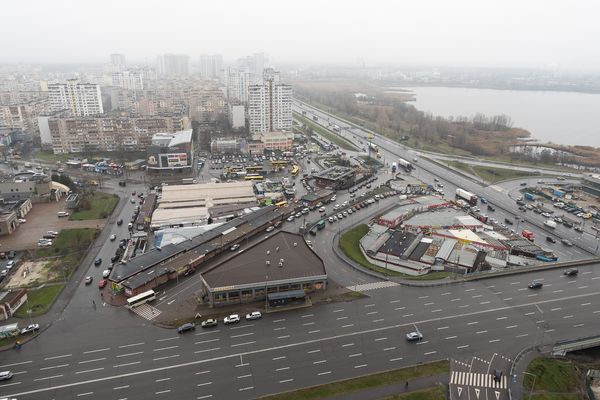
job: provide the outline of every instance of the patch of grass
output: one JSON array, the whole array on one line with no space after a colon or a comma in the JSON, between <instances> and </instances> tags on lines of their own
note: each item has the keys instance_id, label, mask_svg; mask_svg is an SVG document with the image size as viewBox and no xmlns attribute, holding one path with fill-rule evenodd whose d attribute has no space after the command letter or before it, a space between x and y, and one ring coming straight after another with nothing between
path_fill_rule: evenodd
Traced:
<instances>
[{"instance_id":1,"label":"patch of grass","mask_svg":"<svg viewBox=\"0 0 600 400\"><path fill-rule=\"evenodd\" d=\"M524 171L520 171L508 169L479 166L472 166L472 168L478 176L479 176L487 182L491 183L495 183L501 181L521 178L524 177L538 176L541 174L530 172Z\"/></svg>"},{"instance_id":2,"label":"patch of grass","mask_svg":"<svg viewBox=\"0 0 600 400\"><path fill-rule=\"evenodd\" d=\"M27 310L32 309L32 316L38 316L46 313L62 290L65 285L63 284L55 284L53 285L49 285L36 290L31 290L27 292L28 301L23 306L22 305L14 315L18 318L28 318Z\"/></svg>"},{"instance_id":3,"label":"patch of grass","mask_svg":"<svg viewBox=\"0 0 600 400\"><path fill-rule=\"evenodd\" d=\"M297 113L294 113L294 117L313 130L330 141L334 143L343 149L353 151L358 151L358 149L351 143L345 139L338 135L326 129L319 125L315 124L311 122L306 118Z\"/></svg>"},{"instance_id":4,"label":"patch of grass","mask_svg":"<svg viewBox=\"0 0 600 400\"><path fill-rule=\"evenodd\" d=\"M107 218L112 212L118 203L119 197L115 194L110 194L102 192L94 192L94 193L86 195L81 200L80 206L82 209L74 212L71 217L72 220L79 220L100 219Z\"/></svg>"},{"instance_id":5,"label":"patch of grass","mask_svg":"<svg viewBox=\"0 0 600 400\"><path fill-rule=\"evenodd\" d=\"M53 245L48 248L38 249L35 253L35 258L41 258L62 255L66 255L70 253L77 252L87 249L88 247L96 237L96 230L91 228L79 228L75 229L64 229L60 231L58 236L53 241Z\"/></svg>"},{"instance_id":6,"label":"patch of grass","mask_svg":"<svg viewBox=\"0 0 600 400\"><path fill-rule=\"evenodd\" d=\"M417 391L390 396L386 397L381 400L446 400L446 388L442 385L440 385L435 387Z\"/></svg>"},{"instance_id":7,"label":"patch of grass","mask_svg":"<svg viewBox=\"0 0 600 400\"><path fill-rule=\"evenodd\" d=\"M414 276L401 273L388 269L383 268L369 262L360 250L359 246L359 242L362 237L368 233L369 229L368 225L364 224L361 224L343 234L340 239L340 246L344 253L348 257L362 266L382 274L401 277L408 280L432 280L443 279L453 275L451 272L439 271L419 276Z\"/></svg>"},{"instance_id":8,"label":"patch of grass","mask_svg":"<svg viewBox=\"0 0 600 400\"><path fill-rule=\"evenodd\" d=\"M272 400L302 400L321 399L333 396L338 396L380 386L406 381L419 377L436 375L449 372L449 364L446 360L437 362L380 373L336 382L299 390L275 395L262 397L261 399ZM429 399L428 397L419 398L415 397L410 400L423 399ZM437 399L436 397L432 397L431 399Z\"/></svg>"},{"instance_id":9,"label":"patch of grass","mask_svg":"<svg viewBox=\"0 0 600 400\"><path fill-rule=\"evenodd\" d=\"M580 396L577 385L578 379L577 372L573 363L556 359L546 358L541 357L533 360L527 368L526 372L535 375L535 383L532 375L525 375L524 382L524 389L531 390L533 384L534 393L538 395L550 396L552 397L540 397L540 399L558 399L557 395L567 395L576 394Z\"/></svg>"}]
</instances>

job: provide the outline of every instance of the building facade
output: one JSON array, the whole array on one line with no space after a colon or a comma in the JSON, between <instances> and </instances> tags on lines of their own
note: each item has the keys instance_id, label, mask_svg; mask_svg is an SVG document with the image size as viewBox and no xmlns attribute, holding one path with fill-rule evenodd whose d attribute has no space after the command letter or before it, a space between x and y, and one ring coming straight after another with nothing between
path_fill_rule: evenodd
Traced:
<instances>
[{"instance_id":1,"label":"building facade","mask_svg":"<svg viewBox=\"0 0 600 400\"><path fill-rule=\"evenodd\" d=\"M232 129L240 129L245 128L246 124L245 107L242 105L236 105L230 103L228 107L228 117L230 125Z\"/></svg>"},{"instance_id":2,"label":"building facade","mask_svg":"<svg viewBox=\"0 0 600 400\"><path fill-rule=\"evenodd\" d=\"M222 55L218 54L213 55L200 55L200 73L203 78L210 79L219 77L223 62Z\"/></svg>"},{"instance_id":3,"label":"building facade","mask_svg":"<svg viewBox=\"0 0 600 400\"><path fill-rule=\"evenodd\" d=\"M89 116L103 114L103 109L100 86L96 84L86 83L81 83L76 79L71 79L64 83L56 83L48 84L50 107L52 111L69 110L74 116Z\"/></svg>"},{"instance_id":4,"label":"building facade","mask_svg":"<svg viewBox=\"0 0 600 400\"><path fill-rule=\"evenodd\" d=\"M269 68L264 70L264 83L259 85L250 85L248 89L248 116L250 133L259 133L281 131L292 131L292 86L279 82L279 73Z\"/></svg>"},{"instance_id":5,"label":"building facade","mask_svg":"<svg viewBox=\"0 0 600 400\"><path fill-rule=\"evenodd\" d=\"M147 149L147 172L165 170L178 170L191 169L193 160L192 147L192 129L188 129L183 131L179 131L174 133L157 133L153 135L151 144Z\"/></svg>"},{"instance_id":6,"label":"building facade","mask_svg":"<svg viewBox=\"0 0 600 400\"><path fill-rule=\"evenodd\" d=\"M227 71L226 76L227 98L231 101L237 101L246 104L248 101L248 88L250 81L250 75L248 71L240 69L230 68Z\"/></svg>"},{"instance_id":7,"label":"building facade","mask_svg":"<svg viewBox=\"0 0 600 400\"><path fill-rule=\"evenodd\" d=\"M143 79L143 75L141 71L135 70L121 70L123 71L113 72L112 77L112 85L125 89L135 91L139 91L144 89Z\"/></svg>"},{"instance_id":8,"label":"building facade","mask_svg":"<svg viewBox=\"0 0 600 400\"><path fill-rule=\"evenodd\" d=\"M123 54L119 54L115 53L110 55L111 65L113 71L118 71L122 70L126 68L126 56Z\"/></svg>"},{"instance_id":9,"label":"building facade","mask_svg":"<svg viewBox=\"0 0 600 400\"><path fill-rule=\"evenodd\" d=\"M165 76L178 77L182 77L190 75L190 64L189 56L185 54L165 54L158 57L158 73Z\"/></svg>"}]
</instances>

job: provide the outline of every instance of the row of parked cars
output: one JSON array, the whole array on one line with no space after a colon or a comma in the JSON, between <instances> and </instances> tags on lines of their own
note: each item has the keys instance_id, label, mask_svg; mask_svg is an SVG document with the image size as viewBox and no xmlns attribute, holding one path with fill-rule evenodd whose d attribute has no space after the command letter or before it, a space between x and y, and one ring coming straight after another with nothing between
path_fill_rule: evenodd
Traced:
<instances>
[{"instance_id":1,"label":"row of parked cars","mask_svg":"<svg viewBox=\"0 0 600 400\"><path fill-rule=\"evenodd\" d=\"M231 314L223 319L223 324L228 325L238 323L242 320L239 314ZM187 323L182 325L177 328L177 332L181 334L190 331L195 330L195 323ZM201 328L207 328L214 327L218 325L218 320L213 318L209 318L201 322ZM254 311L245 315L246 322L247 321L257 320L262 318L262 314L258 311Z\"/></svg>"}]
</instances>

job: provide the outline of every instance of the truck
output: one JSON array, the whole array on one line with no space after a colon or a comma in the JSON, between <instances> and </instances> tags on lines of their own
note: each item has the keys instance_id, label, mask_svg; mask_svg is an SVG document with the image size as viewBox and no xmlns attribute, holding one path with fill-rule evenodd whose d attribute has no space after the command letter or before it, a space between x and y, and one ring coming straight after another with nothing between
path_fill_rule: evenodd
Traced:
<instances>
[{"instance_id":1,"label":"truck","mask_svg":"<svg viewBox=\"0 0 600 400\"><path fill-rule=\"evenodd\" d=\"M555 221L551 220L546 220L544 223L544 225L552 229L555 229L557 225L557 223Z\"/></svg>"},{"instance_id":2,"label":"truck","mask_svg":"<svg viewBox=\"0 0 600 400\"><path fill-rule=\"evenodd\" d=\"M334 132L339 133L341 132L341 128L338 125L334 124L333 123L332 129Z\"/></svg>"},{"instance_id":3,"label":"truck","mask_svg":"<svg viewBox=\"0 0 600 400\"><path fill-rule=\"evenodd\" d=\"M377 145L371 142L368 142L368 145L371 150L377 151L378 148Z\"/></svg>"},{"instance_id":4,"label":"truck","mask_svg":"<svg viewBox=\"0 0 600 400\"><path fill-rule=\"evenodd\" d=\"M182 184L193 184L197 182L196 179L192 178L183 178L182 180Z\"/></svg>"},{"instance_id":5,"label":"truck","mask_svg":"<svg viewBox=\"0 0 600 400\"><path fill-rule=\"evenodd\" d=\"M398 161L398 165L402 167L408 172L410 172L413 168L412 164L408 161L402 158L399 158Z\"/></svg>"},{"instance_id":6,"label":"truck","mask_svg":"<svg viewBox=\"0 0 600 400\"><path fill-rule=\"evenodd\" d=\"M476 195L460 188L457 188L455 193L457 198L463 199L473 206L477 204L478 199Z\"/></svg>"},{"instance_id":7,"label":"truck","mask_svg":"<svg viewBox=\"0 0 600 400\"><path fill-rule=\"evenodd\" d=\"M522 232L522 236L531 241L534 241L535 236L534 233L528 230L523 230Z\"/></svg>"},{"instance_id":8,"label":"truck","mask_svg":"<svg viewBox=\"0 0 600 400\"><path fill-rule=\"evenodd\" d=\"M397 170L397 164L398 163L394 162L392 164L392 173L395 173Z\"/></svg>"},{"instance_id":9,"label":"truck","mask_svg":"<svg viewBox=\"0 0 600 400\"><path fill-rule=\"evenodd\" d=\"M526 192L524 194L524 198L527 200L531 201L535 201L536 197L532 193Z\"/></svg>"}]
</instances>

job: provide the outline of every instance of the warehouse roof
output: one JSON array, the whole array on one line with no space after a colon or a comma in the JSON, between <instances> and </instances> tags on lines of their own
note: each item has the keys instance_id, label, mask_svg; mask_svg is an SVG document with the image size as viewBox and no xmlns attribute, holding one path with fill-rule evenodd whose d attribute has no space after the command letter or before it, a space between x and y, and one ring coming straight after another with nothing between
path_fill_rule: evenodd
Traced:
<instances>
[{"instance_id":1,"label":"warehouse roof","mask_svg":"<svg viewBox=\"0 0 600 400\"><path fill-rule=\"evenodd\" d=\"M256 201L256 197L253 190L252 182L248 181L240 181L242 182L219 183L211 183L184 185L171 185L162 187L162 195L159 204L206 200L207 206L235 202L243 202Z\"/></svg>"}]
</instances>

